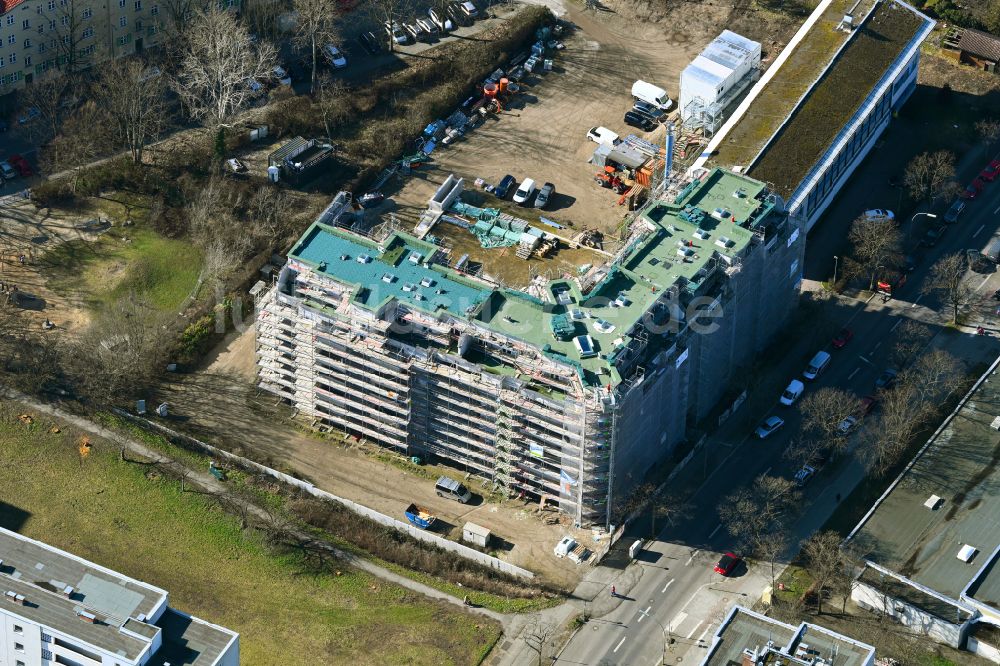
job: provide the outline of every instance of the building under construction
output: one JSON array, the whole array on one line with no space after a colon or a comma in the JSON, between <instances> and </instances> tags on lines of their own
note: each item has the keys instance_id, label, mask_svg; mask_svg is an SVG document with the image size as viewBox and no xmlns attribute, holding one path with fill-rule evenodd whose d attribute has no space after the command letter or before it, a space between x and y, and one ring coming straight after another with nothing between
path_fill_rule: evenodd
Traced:
<instances>
[{"instance_id":1,"label":"building under construction","mask_svg":"<svg viewBox=\"0 0 1000 666\"><path fill-rule=\"evenodd\" d=\"M260 384L324 425L412 455L433 456L488 481L501 493L550 497L580 525L607 525L619 518L632 488L685 437L688 422L702 418L720 401L732 379L782 325L796 301L804 239L797 222L784 212L783 202L758 181L717 168L669 197L655 197L632 217L623 249L580 275L550 280L532 295L475 278L453 268L457 260L439 246L396 230L377 241L336 226L345 202L333 206L296 242L275 285L261 297L257 327Z\"/></svg>"}]
</instances>

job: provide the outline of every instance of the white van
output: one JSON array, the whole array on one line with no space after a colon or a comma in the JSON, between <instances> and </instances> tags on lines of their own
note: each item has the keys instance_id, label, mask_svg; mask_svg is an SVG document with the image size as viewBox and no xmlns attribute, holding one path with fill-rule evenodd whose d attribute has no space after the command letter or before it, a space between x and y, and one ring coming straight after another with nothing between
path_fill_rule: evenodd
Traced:
<instances>
[{"instance_id":1,"label":"white van","mask_svg":"<svg viewBox=\"0 0 1000 666\"><path fill-rule=\"evenodd\" d=\"M810 362L807 368L802 375L808 380L815 380L825 369L829 364L831 360L831 355L825 351L821 351L816 353Z\"/></svg>"},{"instance_id":2,"label":"white van","mask_svg":"<svg viewBox=\"0 0 1000 666\"><path fill-rule=\"evenodd\" d=\"M513 196L513 202L519 204L524 204L530 199L536 188L535 183L532 178L526 178L521 184L519 188Z\"/></svg>"},{"instance_id":3,"label":"white van","mask_svg":"<svg viewBox=\"0 0 1000 666\"><path fill-rule=\"evenodd\" d=\"M619 140L619 135L615 132L603 126L600 126L591 128L586 135L590 140L598 144L606 144L612 146L616 145Z\"/></svg>"},{"instance_id":4,"label":"white van","mask_svg":"<svg viewBox=\"0 0 1000 666\"><path fill-rule=\"evenodd\" d=\"M633 97L639 100L644 101L657 107L664 111L669 110L672 105L672 101L665 90L650 83L640 80L636 80L633 85L631 93Z\"/></svg>"},{"instance_id":5,"label":"white van","mask_svg":"<svg viewBox=\"0 0 1000 666\"><path fill-rule=\"evenodd\" d=\"M805 388L804 384L799 380L793 379L782 394L780 400L781 405L790 406L803 394Z\"/></svg>"}]
</instances>

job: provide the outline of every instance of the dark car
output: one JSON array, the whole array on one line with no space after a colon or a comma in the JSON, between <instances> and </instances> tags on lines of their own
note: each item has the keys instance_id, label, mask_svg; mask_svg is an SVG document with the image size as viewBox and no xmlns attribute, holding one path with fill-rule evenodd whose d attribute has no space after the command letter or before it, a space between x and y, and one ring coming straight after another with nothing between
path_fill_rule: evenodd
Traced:
<instances>
[{"instance_id":1,"label":"dark car","mask_svg":"<svg viewBox=\"0 0 1000 666\"><path fill-rule=\"evenodd\" d=\"M946 230L946 227L941 225L934 225L929 228L920 242L921 245L925 247L934 247L943 236Z\"/></svg>"},{"instance_id":2,"label":"dark car","mask_svg":"<svg viewBox=\"0 0 1000 666\"><path fill-rule=\"evenodd\" d=\"M666 112L654 105L642 100L635 100L632 110L646 117L655 122L660 123L666 121Z\"/></svg>"},{"instance_id":3,"label":"dark car","mask_svg":"<svg viewBox=\"0 0 1000 666\"><path fill-rule=\"evenodd\" d=\"M654 130L658 124L647 117L635 111L627 111L624 116L624 123L630 126L635 127L647 132Z\"/></svg>"},{"instance_id":4,"label":"dark car","mask_svg":"<svg viewBox=\"0 0 1000 666\"><path fill-rule=\"evenodd\" d=\"M898 373L895 369L888 368L875 380L875 388L880 390L890 388L896 381Z\"/></svg>"},{"instance_id":5,"label":"dark car","mask_svg":"<svg viewBox=\"0 0 1000 666\"><path fill-rule=\"evenodd\" d=\"M18 154L13 154L8 159L9 163L17 170L20 176L25 177L33 175L32 169L30 165L24 157Z\"/></svg>"},{"instance_id":6,"label":"dark car","mask_svg":"<svg viewBox=\"0 0 1000 666\"><path fill-rule=\"evenodd\" d=\"M549 182L546 182L536 196L534 207L540 209L544 209L549 202L551 197L555 191L555 185Z\"/></svg>"},{"instance_id":7,"label":"dark car","mask_svg":"<svg viewBox=\"0 0 1000 666\"><path fill-rule=\"evenodd\" d=\"M722 556L714 568L715 573L725 576L731 574L738 564L742 561L740 557L731 552L728 552Z\"/></svg>"},{"instance_id":8,"label":"dark car","mask_svg":"<svg viewBox=\"0 0 1000 666\"><path fill-rule=\"evenodd\" d=\"M494 189L493 194L498 198L502 199L506 198L513 186L517 184L516 178L509 174L504 176Z\"/></svg>"},{"instance_id":9,"label":"dark car","mask_svg":"<svg viewBox=\"0 0 1000 666\"><path fill-rule=\"evenodd\" d=\"M982 191L984 183L981 179L977 177L960 193L959 197L966 199L975 199Z\"/></svg>"},{"instance_id":10,"label":"dark car","mask_svg":"<svg viewBox=\"0 0 1000 666\"><path fill-rule=\"evenodd\" d=\"M844 327L832 341L832 346L836 349L841 349L852 339L854 335L852 331Z\"/></svg>"},{"instance_id":11,"label":"dark car","mask_svg":"<svg viewBox=\"0 0 1000 666\"><path fill-rule=\"evenodd\" d=\"M372 55L378 54L382 48L382 42L371 30L363 33L359 36L359 40L363 48Z\"/></svg>"},{"instance_id":12,"label":"dark car","mask_svg":"<svg viewBox=\"0 0 1000 666\"><path fill-rule=\"evenodd\" d=\"M871 413L878 405L878 398L873 395L868 395L861 399L859 411L860 416L865 416Z\"/></svg>"}]
</instances>

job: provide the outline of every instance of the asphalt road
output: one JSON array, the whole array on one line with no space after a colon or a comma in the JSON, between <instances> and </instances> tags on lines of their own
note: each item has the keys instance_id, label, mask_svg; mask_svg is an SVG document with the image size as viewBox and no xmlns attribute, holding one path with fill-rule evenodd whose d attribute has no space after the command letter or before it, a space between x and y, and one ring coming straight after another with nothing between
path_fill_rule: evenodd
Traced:
<instances>
[{"instance_id":1,"label":"asphalt road","mask_svg":"<svg viewBox=\"0 0 1000 666\"><path fill-rule=\"evenodd\" d=\"M799 431L801 418L796 408L779 405L775 394L773 407L758 417L779 414L786 422L784 427L762 442L746 432L719 433L707 449L715 458L726 458L695 493L689 521L662 529L656 541L650 542L637 562L621 572L615 608L609 614L592 620L570 640L555 664L646 665L665 663L698 663L728 609L737 602L752 603L770 583L770 566L763 564L744 565L726 579L711 570L720 555L733 547L716 511L722 497L763 473L791 478L797 470L781 454ZM807 392L826 386L839 387L863 396L873 392L875 378L888 366L896 329L907 318L935 319L934 303L920 292L934 262L943 255L973 247L983 247L1000 225L1000 181L990 184L935 247L929 249L894 299L884 303L878 297L866 303L848 300L841 325L850 327L856 336L840 351L827 347L834 359L816 382L807 383ZM794 543L818 529L864 477L862 466L852 457L832 464L822 470L805 486L802 510L791 529ZM800 377L806 361L817 349L802 345L794 345L775 371L788 379ZM968 279L990 303L989 294L1000 286L1000 275L969 274ZM980 341L969 335L972 344L992 342L980 352L995 355L997 325L990 308L983 322L995 337ZM841 221L832 217L825 224Z\"/></svg>"}]
</instances>

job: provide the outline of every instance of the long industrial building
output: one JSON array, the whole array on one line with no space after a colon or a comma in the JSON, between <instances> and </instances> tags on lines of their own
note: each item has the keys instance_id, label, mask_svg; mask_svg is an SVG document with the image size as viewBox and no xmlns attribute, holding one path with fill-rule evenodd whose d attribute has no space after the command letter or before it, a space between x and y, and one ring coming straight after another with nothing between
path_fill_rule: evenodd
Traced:
<instances>
[{"instance_id":1,"label":"long industrial building","mask_svg":"<svg viewBox=\"0 0 1000 666\"><path fill-rule=\"evenodd\" d=\"M260 386L279 395L320 426L331 427L411 455L434 456L492 484L502 493L549 497L579 525L607 525L617 519L630 490L685 437L688 421L704 417L720 400L732 379L779 329L797 300L804 236L779 197L751 178L716 169L668 197L662 193L632 215L623 249L578 276L549 280L531 295L457 271L469 258L449 256L443 248L397 230L377 240L342 229L351 205L341 196L293 247L275 285L260 296L257 341ZM551 235L533 228L525 236L534 243Z\"/></svg>"},{"instance_id":2,"label":"long industrial building","mask_svg":"<svg viewBox=\"0 0 1000 666\"><path fill-rule=\"evenodd\" d=\"M167 591L126 576L12 531L0 528L0 654L0 664L7 666L46 666L53 664L78 666L237 666L239 662L239 634L170 608Z\"/></svg>"}]
</instances>

